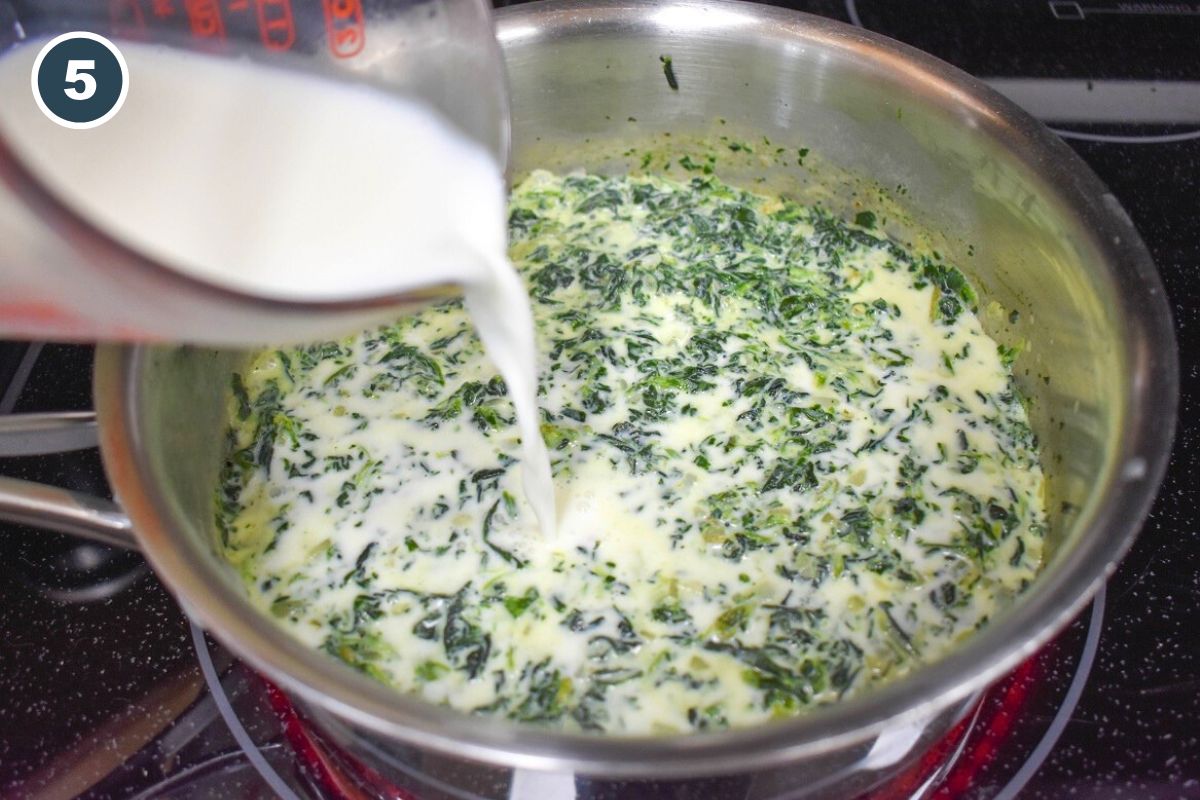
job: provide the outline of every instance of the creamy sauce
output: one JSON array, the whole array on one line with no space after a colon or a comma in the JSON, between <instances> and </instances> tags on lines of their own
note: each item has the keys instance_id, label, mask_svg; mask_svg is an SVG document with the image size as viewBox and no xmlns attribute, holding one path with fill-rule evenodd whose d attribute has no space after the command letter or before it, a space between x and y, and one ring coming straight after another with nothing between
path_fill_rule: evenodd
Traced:
<instances>
[{"instance_id":1,"label":"creamy sauce","mask_svg":"<svg viewBox=\"0 0 1200 800\"><path fill-rule=\"evenodd\" d=\"M663 733L747 725L836 701L936 659L1007 606L1040 568L1044 526L1038 453L1008 368L1012 355L986 336L973 312L974 294L956 269L821 211L733 189L708 176L683 184L659 178L561 177L538 171L515 190L509 204L510 253L532 297L540 361L541 432L552 454L559 504L557 537L542 537L521 494L513 409L460 304L448 303L357 338L260 355L234 382L230 451L217 513L223 551L244 576L251 598L297 637L394 687L460 709L546 726L619 733Z\"/></svg>"},{"instance_id":2,"label":"creamy sauce","mask_svg":"<svg viewBox=\"0 0 1200 800\"><path fill-rule=\"evenodd\" d=\"M553 534L553 492L548 459L537 428L532 320L523 287L506 258L505 195L501 172L493 158L426 107L401 96L236 59L217 58L161 46L124 41L119 45L128 65L131 86L124 106L109 122L88 130L65 129L46 118L35 105L30 90L30 69L43 41L28 42L0 60L0 133L47 186L102 229L167 265L220 285L271 297L310 300L381 296L434 284L462 284L477 325L514 398L523 442L526 483L545 532Z\"/></svg>"}]
</instances>

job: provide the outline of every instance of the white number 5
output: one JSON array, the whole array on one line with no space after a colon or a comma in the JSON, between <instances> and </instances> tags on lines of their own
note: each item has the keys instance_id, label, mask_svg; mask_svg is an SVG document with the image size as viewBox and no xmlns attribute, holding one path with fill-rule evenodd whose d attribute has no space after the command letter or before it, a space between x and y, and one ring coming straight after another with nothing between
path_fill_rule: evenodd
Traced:
<instances>
[{"instance_id":1,"label":"white number 5","mask_svg":"<svg viewBox=\"0 0 1200 800\"><path fill-rule=\"evenodd\" d=\"M95 70L95 60L86 60L72 59L67 62L65 81L69 83L82 84L82 89L73 86L64 89L65 94L72 100L86 100L94 95L97 89L97 84L94 76L84 70Z\"/></svg>"}]
</instances>

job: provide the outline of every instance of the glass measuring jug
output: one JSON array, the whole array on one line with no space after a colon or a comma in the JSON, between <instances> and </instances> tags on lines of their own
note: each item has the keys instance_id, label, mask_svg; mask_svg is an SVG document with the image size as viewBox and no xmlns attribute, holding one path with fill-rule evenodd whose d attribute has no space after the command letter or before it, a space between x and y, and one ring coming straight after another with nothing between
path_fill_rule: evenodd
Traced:
<instances>
[{"instance_id":1,"label":"glass measuring jug","mask_svg":"<svg viewBox=\"0 0 1200 800\"><path fill-rule=\"evenodd\" d=\"M489 6L482 0L201 0L113 0L107 3L0 2L0 63L66 31L92 31L133 52L147 43L242 65L249 64L362 87L431 109L446 123L447 135L459 137L492 160L497 175L503 170L508 148L507 99L498 47L492 32ZM6 133L0 114L0 336L63 339L167 340L243 344L298 340L343 334L394 317L404 306L455 292L455 287L425 274L419 283L405 283L403 272L383 291L345 296L279 296L205 279L121 237L66 198ZM33 103L28 82L22 92L9 92L0 103ZM180 152L180 158L212 158L216 145L201 152ZM138 92L138 64L130 58L129 81ZM332 147L320 157L334 162L348 155ZM239 148L239 136L231 134L227 148ZM210 235L218 238L227 234L217 226ZM164 104L162 114L174 114L171 104ZM305 163L282 166L305 170Z\"/></svg>"}]
</instances>

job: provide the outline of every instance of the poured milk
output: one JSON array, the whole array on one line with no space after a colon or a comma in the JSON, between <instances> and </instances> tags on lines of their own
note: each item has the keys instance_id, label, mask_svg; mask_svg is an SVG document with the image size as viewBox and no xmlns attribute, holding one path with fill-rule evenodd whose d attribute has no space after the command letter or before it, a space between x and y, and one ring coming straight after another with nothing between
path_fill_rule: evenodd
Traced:
<instances>
[{"instance_id":1,"label":"poured milk","mask_svg":"<svg viewBox=\"0 0 1200 800\"><path fill-rule=\"evenodd\" d=\"M515 405L522 439L524 486L544 532L553 531L554 503L549 461L539 430L536 402L536 358L531 314L524 286L506 259L505 188L495 159L425 107L395 95L253 64L131 42L120 44L131 74L128 98L119 113L104 125L86 130L65 129L47 119L34 104L30 87L30 68L43 42L31 42L0 60L0 134L51 189L96 225L161 262L204 280L260 295L307 301L388 295L401 290L446 283L461 284L481 339L505 380Z\"/></svg>"}]
</instances>

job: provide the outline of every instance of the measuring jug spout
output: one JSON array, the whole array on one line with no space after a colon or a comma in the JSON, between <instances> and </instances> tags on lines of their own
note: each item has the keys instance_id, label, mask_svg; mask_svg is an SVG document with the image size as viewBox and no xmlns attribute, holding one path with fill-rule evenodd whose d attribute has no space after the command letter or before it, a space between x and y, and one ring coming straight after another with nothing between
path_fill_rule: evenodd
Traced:
<instances>
[{"instance_id":1,"label":"measuring jug spout","mask_svg":"<svg viewBox=\"0 0 1200 800\"><path fill-rule=\"evenodd\" d=\"M508 100L488 4L484 0L374 1L276 0L256 4L158 3L153 14L136 0L78 4L32 1L0 36L0 337L69 340L173 341L225 345L286 343L345 335L394 318L415 306L458 294L472 267L460 241L450 248L445 229L464 227L441 212L470 197L492 210L475 209L503 234L503 172L508 156Z\"/></svg>"}]
</instances>

